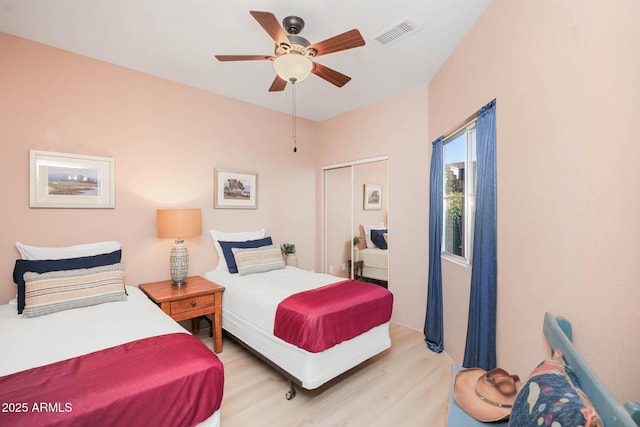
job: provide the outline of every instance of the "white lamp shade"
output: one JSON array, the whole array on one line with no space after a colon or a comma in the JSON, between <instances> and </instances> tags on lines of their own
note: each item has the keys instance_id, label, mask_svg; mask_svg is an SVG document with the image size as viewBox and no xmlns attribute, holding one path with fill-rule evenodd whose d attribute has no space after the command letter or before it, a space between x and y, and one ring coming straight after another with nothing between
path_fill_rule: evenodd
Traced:
<instances>
[{"instance_id":1,"label":"white lamp shade","mask_svg":"<svg viewBox=\"0 0 640 427\"><path fill-rule=\"evenodd\" d=\"M273 62L274 68L279 77L289 82L289 81L300 82L308 77L313 67L313 65L310 59L302 55L295 53L287 53L289 54L284 54L276 58Z\"/></svg>"}]
</instances>

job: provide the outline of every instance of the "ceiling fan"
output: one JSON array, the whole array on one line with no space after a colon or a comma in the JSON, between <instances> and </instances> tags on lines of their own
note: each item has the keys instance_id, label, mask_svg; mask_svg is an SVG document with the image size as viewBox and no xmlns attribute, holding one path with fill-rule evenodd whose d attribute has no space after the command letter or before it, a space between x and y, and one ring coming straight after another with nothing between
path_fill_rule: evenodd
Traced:
<instances>
[{"instance_id":1,"label":"ceiling fan","mask_svg":"<svg viewBox=\"0 0 640 427\"><path fill-rule=\"evenodd\" d=\"M320 42L312 44L304 38L298 35L304 27L304 22L300 17L292 16L284 18L281 26L272 12L250 11L250 13L266 31L275 42L274 55L214 55L220 61L268 60L273 62L276 76L268 91L281 91L285 89L287 82L295 83L303 80L312 73L337 86L341 87L350 81L350 77L323 65L312 61L312 58L365 45L365 41L357 29L353 29Z\"/></svg>"}]
</instances>

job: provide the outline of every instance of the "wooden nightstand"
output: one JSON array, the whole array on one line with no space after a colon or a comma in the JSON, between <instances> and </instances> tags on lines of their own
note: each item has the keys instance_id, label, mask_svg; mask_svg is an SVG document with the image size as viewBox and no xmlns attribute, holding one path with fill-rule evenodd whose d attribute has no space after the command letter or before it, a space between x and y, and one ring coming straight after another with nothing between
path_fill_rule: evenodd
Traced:
<instances>
[{"instance_id":1,"label":"wooden nightstand","mask_svg":"<svg viewBox=\"0 0 640 427\"><path fill-rule=\"evenodd\" d=\"M225 288L199 276L192 276L187 278L187 284L180 286L174 286L170 280L142 284L138 287L167 314L177 321L192 319L193 334L199 333L199 323L195 320L202 316L210 314L212 318L212 328L214 344L214 350L217 354L222 351L222 312L221 308L222 294Z\"/></svg>"}]
</instances>

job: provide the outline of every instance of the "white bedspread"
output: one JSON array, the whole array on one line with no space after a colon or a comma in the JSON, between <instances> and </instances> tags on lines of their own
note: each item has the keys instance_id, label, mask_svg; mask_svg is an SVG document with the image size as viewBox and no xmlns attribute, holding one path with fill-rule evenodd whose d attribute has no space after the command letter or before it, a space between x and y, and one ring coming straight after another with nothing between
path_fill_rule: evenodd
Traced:
<instances>
[{"instance_id":1,"label":"white bedspread","mask_svg":"<svg viewBox=\"0 0 640 427\"><path fill-rule=\"evenodd\" d=\"M127 286L128 301L111 302L93 306L73 309L33 318L18 315L16 306L9 304L0 306L0 341L2 345L0 369L0 376L59 361L144 338L176 332L188 332L164 313L154 304L136 287Z\"/></svg>"},{"instance_id":2,"label":"white bedspread","mask_svg":"<svg viewBox=\"0 0 640 427\"><path fill-rule=\"evenodd\" d=\"M296 293L345 280L346 279L327 274L315 273L293 267L256 274L242 276L238 274L231 274L227 271L215 270L207 273L205 278L225 286L223 297L223 308L232 312L269 333L273 334L275 314L278 304L284 299Z\"/></svg>"}]
</instances>

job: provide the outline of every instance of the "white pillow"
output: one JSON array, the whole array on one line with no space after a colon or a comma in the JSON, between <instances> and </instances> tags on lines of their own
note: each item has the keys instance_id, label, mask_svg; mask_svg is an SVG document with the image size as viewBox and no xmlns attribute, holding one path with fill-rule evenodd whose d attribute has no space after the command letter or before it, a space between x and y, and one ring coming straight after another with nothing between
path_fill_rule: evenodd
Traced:
<instances>
[{"instance_id":1,"label":"white pillow","mask_svg":"<svg viewBox=\"0 0 640 427\"><path fill-rule=\"evenodd\" d=\"M121 249L121 243L114 241L104 241L100 242L64 247L46 247L30 246L17 242L15 244L23 260L50 260L65 259L98 255L110 253L115 251Z\"/></svg>"},{"instance_id":2,"label":"white pillow","mask_svg":"<svg viewBox=\"0 0 640 427\"><path fill-rule=\"evenodd\" d=\"M372 242L371 237L371 230L386 229L386 228L383 222L378 223L380 224L374 225L362 225L364 232L366 244L367 249L368 248L374 248L377 246Z\"/></svg>"},{"instance_id":3,"label":"white pillow","mask_svg":"<svg viewBox=\"0 0 640 427\"><path fill-rule=\"evenodd\" d=\"M219 258L219 262L216 270L229 271L220 245L217 241L238 242L260 239L265 237L265 229L262 228L256 231L246 232L239 232L231 233L214 230L210 230L214 245Z\"/></svg>"}]
</instances>

